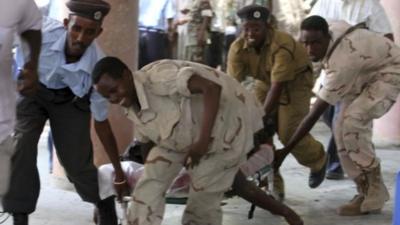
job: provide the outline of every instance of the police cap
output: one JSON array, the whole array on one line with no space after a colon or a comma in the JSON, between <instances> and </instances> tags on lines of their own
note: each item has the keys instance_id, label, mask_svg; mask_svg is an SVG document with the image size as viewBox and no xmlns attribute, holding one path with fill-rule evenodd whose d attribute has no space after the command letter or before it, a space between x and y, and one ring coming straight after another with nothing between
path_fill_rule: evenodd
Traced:
<instances>
[{"instance_id":1,"label":"police cap","mask_svg":"<svg viewBox=\"0 0 400 225\"><path fill-rule=\"evenodd\" d=\"M254 4L252 4L244 7L238 10L237 13L238 17L244 21L247 20L254 20L267 21L270 13L268 8L265 7L260 5Z\"/></svg>"},{"instance_id":2,"label":"police cap","mask_svg":"<svg viewBox=\"0 0 400 225\"><path fill-rule=\"evenodd\" d=\"M100 0L71 0L66 3L66 5L69 9L71 12L71 14L81 16L95 21L99 21L101 22L106 15L107 15L110 10L110 4L104 1Z\"/></svg>"}]
</instances>

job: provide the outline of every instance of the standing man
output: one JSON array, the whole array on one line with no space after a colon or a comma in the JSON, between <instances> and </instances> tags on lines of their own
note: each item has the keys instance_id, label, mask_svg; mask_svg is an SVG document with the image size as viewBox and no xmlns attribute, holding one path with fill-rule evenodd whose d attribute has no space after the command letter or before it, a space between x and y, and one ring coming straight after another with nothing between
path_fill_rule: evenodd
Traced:
<instances>
[{"instance_id":1,"label":"standing man","mask_svg":"<svg viewBox=\"0 0 400 225\"><path fill-rule=\"evenodd\" d=\"M277 134L282 143L286 144L297 126L303 118L309 111L310 99L312 95L311 90L313 86L313 79L311 63L308 59L305 49L289 35L274 29L269 26L267 22L269 12L267 8L256 5L251 5L245 7L238 11L238 15L242 20L242 36L233 43L229 52L228 59L228 74L233 76L240 82L244 81L247 77L251 77L255 80L253 89L259 101L264 103L266 118L277 125ZM311 135L307 135L296 148L292 153L298 162L303 165L310 168L309 185L312 189L317 187L324 181L326 157L322 144L314 139ZM284 194L283 180L278 171L274 180L274 192L283 200Z\"/></svg>"},{"instance_id":2,"label":"standing man","mask_svg":"<svg viewBox=\"0 0 400 225\"><path fill-rule=\"evenodd\" d=\"M184 41L185 49L185 60L205 64L206 62L206 49L208 44L211 21L213 17L213 13L210 1L208 0L194 0L190 3L189 20L187 27L186 37Z\"/></svg>"},{"instance_id":3,"label":"standing man","mask_svg":"<svg viewBox=\"0 0 400 225\"><path fill-rule=\"evenodd\" d=\"M98 192L97 170L93 164L93 154L90 136L90 121L92 112L95 122L95 128L116 169L115 183L123 188L126 183L118 159L114 136L105 141L104 136L109 137L110 127L107 118L107 101L92 89L90 74L96 62L104 56L102 52L94 41L102 32L102 21L110 9L110 4L100 0L72 0L66 3L71 12L63 25L57 21L47 20L43 27L42 51L40 55L40 64L38 68L40 86L38 92L32 96L23 96L19 99L17 107L17 121L15 129L15 143L16 151L12 163L12 173L9 192L5 196L3 200L4 211L12 213L14 220L14 225L28 225L28 215L34 212L39 194L40 186L39 176L36 163L38 141L47 120L49 120L58 157L65 170L67 177L74 185L82 200L96 204L100 214L99 225L116 225L117 221L113 197L101 201ZM18 58L20 66L23 57Z\"/></svg>"},{"instance_id":4,"label":"standing man","mask_svg":"<svg viewBox=\"0 0 400 225\"><path fill-rule=\"evenodd\" d=\"M170 45L174 42L176 29L174 27L173 23L177 13L172 0L139 0L139 68L140 68L154 61L167 58L170 58L169 51Z\"/></svg>"},{"instance_id":5,"label":"standing man","mask_svg":"<svg viewBox=\"0 0 400 225\"><path fill-rule=\"evenodd\" d=\"M319 16L311 16L303 21L301 27L301 40L304 44L312 61L321 61L326 72L326 81L317 94L317 100L310 112L304 119L283 150L278 151L275 165L277 169L286 156L309 131L329 105L334 105L341 100L340 111L334 127L334 134L338 148L339 156L345 172L357 185L357 194L349 203L339 207L337 211L339 215L348 216L353 216L376 212L380 212L389 197L387 189L383 182L379 158L376 156L372 140L372 120L382 116L389 110L396 100L400 91L400 49L390 40L359 26L351 26L344 22L332 23L329 31L327 21Z\"/></svg>"},{"instance_id":6,"label":"standing man","mask_svg":"<svg viewBox=\"0 0 400 225\"><path fill-rule=\"evenodd\" d=\"M342 20L351 25L355 25L363 22L368 28L370 30L388 38L393 41L393 35L390 24L383 7L378 0L318 0L311 10L310 15L317 15L322 17L329 21L335 21ZM327 147L328 159L326 178L329 179L343 179L344 175L337 152L337 148L333 134ZM340 102L335 106L329 106L323 117L325 122L331 129L340 107ZM321 70L321 83L324 83L325 72Z\"/></svg>"},{"instance_id":7,"label":"standing man","mask_svg":"<svg viewBox=\"0 0 400 225\"><path fill-rule=\"evenodd\" d=\"M7 192L9 183L11 158L14 152L12 132L14 128L15 121L16 99L16 95L15 84L12 79L12 64L13 60L12 49L14 41L14 35L17 34L28 44L30 52L30 56L22 67L22 71L19 75L18 90L22 95L29 95L34 93L37 88L38 82L37 68L39 59L41 39L41 14L38 8L32 0L5 0L0 2L0 199Z\"/></svg>"}]
</instances>

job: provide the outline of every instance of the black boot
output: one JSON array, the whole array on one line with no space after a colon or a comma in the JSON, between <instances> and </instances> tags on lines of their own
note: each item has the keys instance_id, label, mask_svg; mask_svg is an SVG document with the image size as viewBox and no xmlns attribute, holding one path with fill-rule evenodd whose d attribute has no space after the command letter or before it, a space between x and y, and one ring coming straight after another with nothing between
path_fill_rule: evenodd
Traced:
<instances>
[{"instance_id":1,"label":"black boot","mask_svg":"<svg viewBox=\"0 0 400 225\"><path fill-rule=\"evenodd\" d=\"M14 213L12 214L13 218L13 224L16 225L28 225L28 214L24 213Z\"/></svg>"},{"instance_id":2,"label":"black boot","mask_svg":"<svg viewBox=\"0 0 400 225\"><path fill-rule=\"evenodd\" d=\"M118 225L118 221L116 213L115 202L114 197L110 197L100 201L96 204L97 212L98 212L97 223L99 225Z\"/></svg>"}]
</instances>

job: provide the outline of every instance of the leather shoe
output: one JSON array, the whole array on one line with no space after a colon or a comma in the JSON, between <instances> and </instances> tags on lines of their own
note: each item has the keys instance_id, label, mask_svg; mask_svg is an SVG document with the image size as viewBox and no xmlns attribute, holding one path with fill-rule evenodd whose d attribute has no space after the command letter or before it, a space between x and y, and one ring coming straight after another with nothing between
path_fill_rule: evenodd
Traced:
<instances>
[{"instance_id":1,"label":"leather shoe","mask_svg":"<svg viewBox=\"0 0 400 225\"><path fill-rule=\"evenodd\" d=\"M26 213L14 213L12 214L13 218L13 224L16 225L28 225L28 214Z\"/></svg>"},{"instance_id":2,"label":"leather shoe","mask_svg":"<svg viewBox=\"0 0 400 225\"><path fill-rule=\"evenodd\" d=\"M327 162L325 162L323 166L320 170L313 172L310 173L309 180L309 187L311 188L315 188L319 186L323 181L325 177L326 172L326 168Z\"/></svg>"},{"instance_id":3,"label":"leather shoe","mask_svg":"<svg viewBox=\"0 0 400 225\"><path fill-rule=\"evenodd\" d=\"M114 197L110 197L100 201L96 204L97 212L98 212L97 217L97 224L100 225L118 225L118 220L116 212L115 202Z\"/></svg>"}]
</instances>

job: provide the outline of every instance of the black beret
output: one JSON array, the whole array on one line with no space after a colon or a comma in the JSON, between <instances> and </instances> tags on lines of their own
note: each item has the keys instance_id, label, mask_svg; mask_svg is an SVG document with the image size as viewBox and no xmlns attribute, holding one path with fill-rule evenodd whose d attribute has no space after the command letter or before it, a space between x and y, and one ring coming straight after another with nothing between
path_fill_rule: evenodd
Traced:
<instances>
[{"instance_id":1,"label":"black beret","mask_svg":"<svg viewBox=\"0 0 400 225\"><path fill-rule=\"evenodd\" d=\"M248 5L238 10L237 13L238 17L243 20L254 20L267 21L270 13L268 8L255 4L251 4L253 5Z\"/></svg>"},{"instance_id":2,"label":"black beret","mask_svg":"<svg viewBox=\"0 0 400 225\"><path fill-rule=\"evenodd\" d=\"M96 21L102 21L105 16L107 15L110 10L110 4L104 1L100 0L71 0L66 3L66 5L69 9L71 12L71 14L81 16Z\"/></svg>"}]
</instances>

